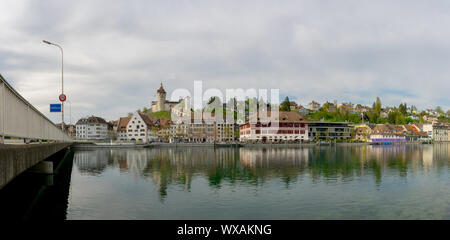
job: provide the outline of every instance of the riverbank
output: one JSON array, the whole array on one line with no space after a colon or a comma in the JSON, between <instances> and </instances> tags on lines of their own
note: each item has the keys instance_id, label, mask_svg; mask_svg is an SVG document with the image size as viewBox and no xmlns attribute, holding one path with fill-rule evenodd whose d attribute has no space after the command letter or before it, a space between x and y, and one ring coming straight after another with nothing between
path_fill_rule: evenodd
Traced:
<instances>
[{"instance_id":1,"label":"riverbank","mask_svg":"<svg viewBox=\"0 0 450 240\"><path fill-rule=\"evenodd\" d=\"M295 148L310 147L321 146L319 147L328 146L364 146L368 145L377 146L410 145L433 144L439 144L439 142L424 143L422 142L403 142L391 143L386 145L374 143L364 142L351 143L347 142L335 143L313 143L315 142L307 143L214 143L159 143L140 144L126 143L115 143L111 144L101 143L95 144L97 143L88 142L90 143L76 143L72 146L78 148L155 148L162 147L160 148L187 147L204 147L227 148L238 148L242 147L249 148Z\"/></svg>"},{"instance_id":2,"label":"riverbank","mask_svg":"<svg viewBox=\"0 0 450 240\"><path fill-rule=\"evenodd\" d=\"M139 144L122 143L108 144L81 143L77 143L72 147L79 148L157 148L198 147L202 147L229 148L238 148L242 147L249 148L300 148L304 147L325 146L364 146L368 145L381 146L380 144L366 143L368 142L350 143L345 142L343 143L284 143L279 144L267 143L203 143L161 143ZM399 143L394 143L387 145L382 146L403 145L420 145L424 143L420 142L401 142ZM432 144L439 144L437 143L429 143Z\"/></svg>"}]
</instances>

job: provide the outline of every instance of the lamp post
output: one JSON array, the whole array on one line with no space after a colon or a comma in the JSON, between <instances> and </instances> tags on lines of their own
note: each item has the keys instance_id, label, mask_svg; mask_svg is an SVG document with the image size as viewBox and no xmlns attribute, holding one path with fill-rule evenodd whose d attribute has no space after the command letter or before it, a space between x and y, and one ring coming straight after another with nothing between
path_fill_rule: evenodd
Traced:
<instances>
[{"instance_id":1,"label":"lamp post","mask_svg":"<svg viewBox=\"0 0 450 240\"><path fill-rule=\"evenodd\" d=\"M61 79L62 83L61 96L65 95L64 94L64 82L63 73L64 75L63 64L64 63L63 56L64 56L62 47L60 45L44 40L42 41L45 43L51 45L57 46L61 51L62 62L61 67L61 72L62 74ZM62 106L61 113L62 111L62 121L61 128L64 133L64 100L63 102L60 98Z\"/></svg>"},{"instance_id":2,"label":"lamp post","mask_svg":"<svg viewBox=\"0 0 450 240\"><path fill-rule=\"evenodd\" d=\"M70 115L69 121L70 126L72 124L71 119L71 101L69 100L66 101L70 104L69 107L69 117Z\"/></svg>"}]
</instances>

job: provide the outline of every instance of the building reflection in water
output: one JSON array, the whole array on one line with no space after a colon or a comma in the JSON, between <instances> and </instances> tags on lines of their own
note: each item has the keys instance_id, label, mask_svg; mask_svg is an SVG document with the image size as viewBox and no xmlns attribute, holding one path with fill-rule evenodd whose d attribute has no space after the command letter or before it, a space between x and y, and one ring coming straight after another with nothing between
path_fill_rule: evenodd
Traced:
<instances>
[{"instance_id":1,"label":"building reflection in water","mask_svg":"<svg viewBox=\"0 0 450 240\"><path fill-rule=\"evenodd\" d=\"M344 146L291 148L210 148L206 147L186 148L120 149L76 150L74 158L75 165L81 174L97 176L109 168L118 169L121 174L130 174L139 179L150 179L156 186L162 200L167 196L167 189L169 185L183 186L185 191L190 191L193 179L199 178L206 179L210 187L221 188L224 184L231 185L238 184L259 185L270 179L279 179L285 182L288 186L293 182L309 179L312 183L319 182L331 183L336 182L349 182L364 176L374 177L374 184L380 185L384 175L390 175L395 174L401 177L405 177L418 171L448 168L450 152L449 144L435 144L433 145L405 145L383 146Z\"/></svg>"}]
</instances>

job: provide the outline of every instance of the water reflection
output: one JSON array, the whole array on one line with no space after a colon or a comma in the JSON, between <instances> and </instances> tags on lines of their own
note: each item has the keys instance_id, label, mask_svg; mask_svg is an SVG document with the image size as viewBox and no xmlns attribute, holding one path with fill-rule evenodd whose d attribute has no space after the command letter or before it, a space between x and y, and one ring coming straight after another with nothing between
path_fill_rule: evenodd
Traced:
<instances>
[{"instance_id":1,"label":"water reflection","mask_svg":"<svg viewBox=\"0 0 450 240\"><path fill-rule=\"evenodd\" d=\"M449 144L430 145L363 146L317 147L308 147L292 149L282 148L171 148L149 149L114 149L76 150L74 158L75 164L81 175L99 176L108 168L119 169L120 173L131 175L138 179L150 179L155 185L162 200L167 196L167 189L169 185L183 186L184 191L190 191L193 179L197 177L207 179L209 186L220 190L223 184L230 185L261 185L272 179L278 179L285 183L286 187L303 179L307 178L313 183L337 184L355 181L364 176L372 176L374 185L381 186L383 182L383 178L392 176L404 178L411 174L426 171L448 171L450 151Z\"/></svg>"}]
</instances>

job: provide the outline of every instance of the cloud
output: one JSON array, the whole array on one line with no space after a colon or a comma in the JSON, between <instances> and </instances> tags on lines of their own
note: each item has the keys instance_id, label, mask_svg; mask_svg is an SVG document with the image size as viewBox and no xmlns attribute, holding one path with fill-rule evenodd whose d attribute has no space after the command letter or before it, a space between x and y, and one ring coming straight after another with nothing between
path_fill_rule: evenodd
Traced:
<instances>
[{"instance_id":1,"label":"cloud","mask_svg":"<svg viewBox=\"0 0 450 240\"><path fill-rule=\"evenodd\" d=\"M57 101L60 90L60 54L57 48L42 43L43 38L63 45L65 57L65 91L72 104L72 122L83 116L94 114L109 119L116 119L138 108L149 107L161 82L169 93L178 87L193 90L193 81L202 80L206 88L245 88L279 88L282 95L288 95L304 105L313 99L321 101L332 100L369 104L379 95L385 105L397 105L404 101L422 108L439 106L450 109L448 60L450 56L449 1L281 1L132 1L104 1L68 2L52 1L3 1L1 5L9 7L0 17L0 73L26 98L54 121L60 121L59 115L48 113L48 105Z\"/></svg>"}]
</instances>

